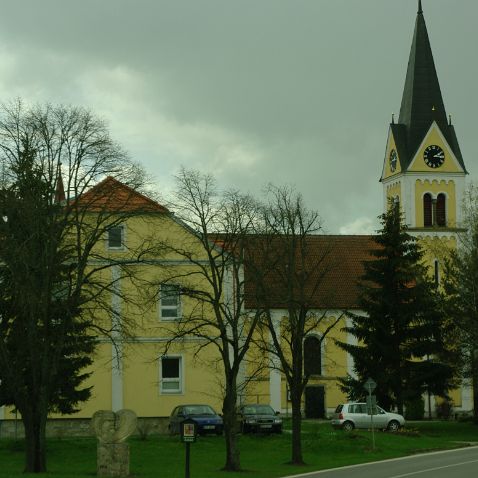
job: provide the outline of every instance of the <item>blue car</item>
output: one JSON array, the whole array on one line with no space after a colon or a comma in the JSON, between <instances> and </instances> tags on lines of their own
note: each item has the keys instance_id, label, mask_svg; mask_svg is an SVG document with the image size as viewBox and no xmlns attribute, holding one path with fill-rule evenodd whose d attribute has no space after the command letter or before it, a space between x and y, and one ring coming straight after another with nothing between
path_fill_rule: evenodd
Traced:
<instances>
[{"instance_id":1,"label":"blue car","mask_svg":"<svg viewBox=\"0 0 478 478\"><path fill-rule=\"evenodd\" d=\"M220 436L223 432L223 419L215 412L213 408L208 405L196 404L189 405L182 405L175 407L170 416L170 421L168 427L170 434L180 434L180 423L186 419L193 419L197 424L198 433L201 434L214 433Z\"/></svg>"}]
</instances>

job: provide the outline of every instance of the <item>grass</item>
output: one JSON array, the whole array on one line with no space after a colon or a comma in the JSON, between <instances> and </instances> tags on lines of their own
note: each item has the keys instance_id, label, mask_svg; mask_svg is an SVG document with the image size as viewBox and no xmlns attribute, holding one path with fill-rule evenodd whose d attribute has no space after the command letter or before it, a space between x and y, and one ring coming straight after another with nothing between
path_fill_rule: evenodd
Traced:
<instances>
[{"instance_id":1,"label":"grass","mask_svg":"<svg viewBox=\"0 0 478 478\"><path fill-rule=\"evenodd\" d=\"M433 450L453 448L467 443L478 442L478 427L470 423L450 422L418 422L410 424L408 429L396 434L376 432L376 450L372 450L372 437L370 431L355 431L351 433L331 429L330 424L304 420L303 432L303 452L307 465L299 467L286 464L289 459L291 435L286 432L281 435L240 436L241 462L245 472L239 475L248 478L276 478L316 470L403 456ZM145 442L135 437L129 440L131 457L130 469L133 478L151 478L161 476L171 478L184 477L184 466L185 448L177 437L159 436L150 436ZM48 473L42 476L54 478L90 478L96 475L96 440L91 438L62 439L48 440ZM195 478L223 478L232 474L220 471L224 461L224 441L220 436L200 437L197 442L191 445L191 476ZM0 478L38 476L23 473L24 441L0 440Z\"/></svg>"}]
</instances>

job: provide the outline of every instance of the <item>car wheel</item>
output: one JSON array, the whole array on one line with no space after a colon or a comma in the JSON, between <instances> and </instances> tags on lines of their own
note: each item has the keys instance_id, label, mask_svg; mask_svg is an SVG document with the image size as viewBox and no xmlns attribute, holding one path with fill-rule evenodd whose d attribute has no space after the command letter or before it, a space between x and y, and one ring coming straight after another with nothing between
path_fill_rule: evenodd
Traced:
<instances>
[{"instance_id":1,"label":"car wheel","mask_svg":"<svg viewBox=\"0 0 478 478\"><path fill-rule=\"evenodd\" d=\"M399 430L400 429L400 425L398 421L394 420L393 420L389 422L387 429L390 431L395 432Z\"/></svg>"},{"instance_id":2,"label":"car wheel","mask_svg":"<svg viewBox=\"0 0 478 478\"><path fill-rule=\"evenodd\" d=\"M348 431L346 432L352 431L355 427L353 423L349 421L346 421L342 426L343 430Z\"/></svg>"}]
</instances>

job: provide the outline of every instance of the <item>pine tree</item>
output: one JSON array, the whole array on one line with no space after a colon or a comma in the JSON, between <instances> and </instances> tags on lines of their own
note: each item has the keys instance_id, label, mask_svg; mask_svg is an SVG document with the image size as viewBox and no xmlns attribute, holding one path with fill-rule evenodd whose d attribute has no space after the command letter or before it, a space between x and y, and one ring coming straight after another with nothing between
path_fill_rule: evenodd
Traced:
<instances>
[{"instance_id":1,"label":"pine tree","mask_svg":"<svg viewBox=\"0 0 478 478\"><path fill-rule=\"evenodd\" d=\"M397 204L392 205L387 212L380 216L382 227L375 239L376 247L371 251L372 259L364 263L365 272L360 283L359 307L366 315L349 314L352 324L344 329L357 339L357 344L343 343L338 344L353 357L356 377L348 376L342 380L342 389L352 398L362 398L364 394L363 384L370 376L378 383L375 393L380 404L386 408L396 406L401 414L406 401L417 399L427 390L435 394L446 396L446 392L452 385L453 370L446 359L448 352L444 344L442 321L436 287L429 279L422 264L423 254L415 238L408 233Z\"/></svg>"}]
</instances>

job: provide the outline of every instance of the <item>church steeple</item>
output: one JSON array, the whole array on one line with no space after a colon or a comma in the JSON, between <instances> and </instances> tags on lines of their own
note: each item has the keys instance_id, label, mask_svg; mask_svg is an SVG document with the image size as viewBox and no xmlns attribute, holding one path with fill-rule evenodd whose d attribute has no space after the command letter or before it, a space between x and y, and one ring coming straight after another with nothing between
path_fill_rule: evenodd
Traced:
<instances>
[{"instance_id":1,"label":"church steeple","mask_svg":"<svg viewBox=\"0 0 478 478\"><path fill-rule=\"evenodd\" d=\"M401 155L405 166L412 159L431 125L435 120L458 160L464 168L462 157L454 129L448 122L434 61L422 7L422 2L419 0L414 33L409 58L408 66L398 122L401 126L397 132L402 137L403 149L406 149L406 154Z\"/></svg>"},{"instance_id":2,"label":"church steeple","mask_svg":"<svg viewBox=\"0 0 478 478\"><path fill-rule=\"evenodd\" d=\"M398 122L392 117L388 135L381 179L384 195L384 209L388 208L390 202L399 203L405 220L411 232L423 237L453 237L461 221L461 205L465 190L465 178L467 174L454 128L447 116L440 87L422 7L422 0L418 0L418 7Z\"/></svg>"}]
</instances>

